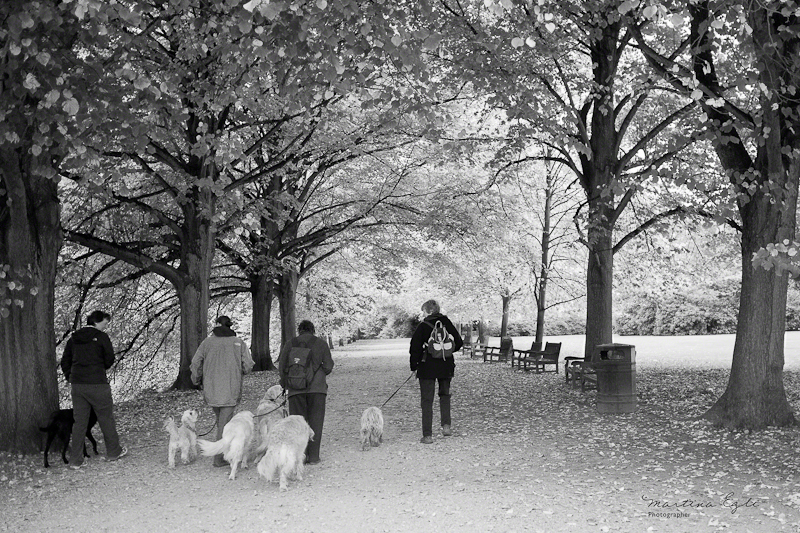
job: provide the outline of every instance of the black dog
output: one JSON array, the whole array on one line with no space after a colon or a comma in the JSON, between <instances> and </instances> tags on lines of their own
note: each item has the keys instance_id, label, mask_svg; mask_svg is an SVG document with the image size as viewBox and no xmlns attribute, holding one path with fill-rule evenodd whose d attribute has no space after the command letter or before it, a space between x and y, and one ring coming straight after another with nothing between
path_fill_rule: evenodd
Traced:
<instances>
[{"instance_id":1,"label":"black dog","mask_svg":"<svg viewBox=\"0 0 800 533\"><path fill-rule=\"evenodd\" d=\"M39 427L40 431L47 433L47 439L44 451L44 468L49 467L48 458L48 452L53 441L57 436L63 444L62 457L65 464L69 463L66 454L70 441L74 420L73 409L61 409L53 412L46 427ZM97 423L97 417L95 412L91 409L86 435L92 444L95 455L98 454L97 447L97 443L91 432L92 427ZM83 451L85 457L89 457L86 448L85 442L83 442Z\"/></svg>"}]
</instances>

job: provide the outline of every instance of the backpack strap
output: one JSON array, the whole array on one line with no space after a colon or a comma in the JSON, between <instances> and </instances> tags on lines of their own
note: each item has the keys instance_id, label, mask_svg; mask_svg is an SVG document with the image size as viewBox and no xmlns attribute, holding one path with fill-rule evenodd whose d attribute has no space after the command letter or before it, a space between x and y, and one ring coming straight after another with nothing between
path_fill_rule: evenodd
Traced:
<instances>
[{"instance_id":1,"label":"backpack strap","mask_svg":"<svg viewBox=\"0 0 800 533\"><path fill-rule=\"evenodd\" d=\"M428 337L423 343L423 354L420 363L426 363L428 353L427 352L428 341L432 332L435 328L436 322L432 322L428 321L426 316L426 319L423 319L421 323L431 326L431 332Z\"/></svg>"}]
</instances>

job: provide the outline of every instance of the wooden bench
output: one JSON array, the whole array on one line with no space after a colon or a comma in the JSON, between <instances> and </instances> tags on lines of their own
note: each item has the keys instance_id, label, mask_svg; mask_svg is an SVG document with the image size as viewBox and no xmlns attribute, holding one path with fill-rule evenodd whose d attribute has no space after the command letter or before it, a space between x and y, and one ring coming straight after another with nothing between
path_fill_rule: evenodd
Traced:
<instances>
[{"instance_id":1,"label":"wooden bench","mask_svg":"<svg viewBox=\"0 0 800 533\"><path fill-rule=\"evenodd\" d=\"M565 379L568 384L571 380L574 389L580 383L582 391L585 391L587 385L591 385L597 388L597 376L593 366L592 361L588 361L583 357L565 357L564 361Z\"/></svg>"},{"instance_id":2,"label":"wooden bench","mask_svg":"<svg viewBox=\"0 0 800 533\"><path fill-rule=\"evenodd\" d=\"M518 359L519 367L526 371L530 367L538 373L551 372L558 373L558 364L560 355L561 343L547 342L543 350L532 349L527 351L515 351L521 355ZM548 366L553 368L547 371Z\"/></svg>"},{"instance_id":3,"label":"wooden bench","mask_svg":"<svg viewBox=\"0 0 800 533\"><path fill-rule=\"evenodd\" d=\"M501 338L501 342L499 347L486 346L483 355L483 362L505 362L510 360L513 352L513 343L511 337Z\"/></svg>"},{"instance_id":4,"label":"wooden bench","mask_svg":"<svg viewBox=\"0 0 800 533\"><path fill-rule=\"evenodd\" d=\"M539 341L534 341L531 346L530 350L523 350L513 349L511 359L511 364L512 368L514 368L516 360L517 368L521 368L522 359L532 352L541 350L542 343Z\"/></svg>"},{"instance_id":5,"label":"wooden bench","mask_svg":"<svg viewBox=\"0 0 800 533\"><path fill-rule=\"evenodd\" d=\"M477 341L471 345L470 350L470 354L471 358L480 358L485 357L485 353L487 345L478 341Z\"/></svg>"}]
</instances>

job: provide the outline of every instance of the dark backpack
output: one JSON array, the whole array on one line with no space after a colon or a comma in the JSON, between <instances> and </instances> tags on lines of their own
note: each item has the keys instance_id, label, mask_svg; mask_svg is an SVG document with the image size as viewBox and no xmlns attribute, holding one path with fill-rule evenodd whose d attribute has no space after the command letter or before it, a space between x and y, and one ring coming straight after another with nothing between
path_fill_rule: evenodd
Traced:
<instances>
[{"instance_id":1,"label":"dark backpack","mask_svg":"<svg viewBox=\"0 0 800 533\"><path fill-rule=\"evenodd\" d=\"M442 359L453 358L453 353L454 339L452 335L445 327L441 320L436 320L435 323L423 321L432 327L432 330L428 340L424 347L426 356L429 356L435 359Z\"/></svg>"},{"instance_id":2,"label":"dark backpack","mask_svg":"<svg viewBox=\"0 0 800 533\"><path fill-rule=\"evenodd\" d=\"M313 359L310 348L300 346L296 343L296 339L292 339L289 353L283 369L282 384L285 389L300 390L306 389L311 385L316 369L313 368Z\"/></svg>"}]
</instances>

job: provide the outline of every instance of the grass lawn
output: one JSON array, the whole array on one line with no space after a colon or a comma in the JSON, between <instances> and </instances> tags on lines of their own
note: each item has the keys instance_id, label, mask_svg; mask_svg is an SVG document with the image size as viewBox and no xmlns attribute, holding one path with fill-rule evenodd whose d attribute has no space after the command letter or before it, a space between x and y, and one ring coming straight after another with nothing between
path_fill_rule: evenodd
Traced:
<instances>
[{"instance_id":1,"label":"grass lawn","mask_svg":"<svg viewBox=\"0 0 800 533\"><path fill-rule=\"evenodd\" d=\"M679 336L614 336L614 343L633 344L636 348L636 358L637 368L660 367L725 368L730 369L735 337L732 333L723 335ZM786 370L800 370L800 331L786 332L784 353ZM582 356L584 349L584 336L579 335L545 337L545 341L562 342L561 356ZM514 348L529 349L534 337L513 337ZM495 337L490 339L490 345L499 346L499 338Z\"/></svg>"}]
</instances>

